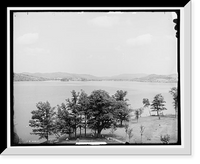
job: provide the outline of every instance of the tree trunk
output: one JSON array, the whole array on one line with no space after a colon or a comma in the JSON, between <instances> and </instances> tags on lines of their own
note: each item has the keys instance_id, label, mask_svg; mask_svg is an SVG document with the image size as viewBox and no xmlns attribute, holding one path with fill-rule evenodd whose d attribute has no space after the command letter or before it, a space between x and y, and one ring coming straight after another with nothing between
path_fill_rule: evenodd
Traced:
<instances>
[{"instance_id":1,"label":"tree trunk","mask_svg":"<svg viewBox=\"0 0 200 164\"><path fill-rule=\"evenodd\" d=\"M69 140L71 137L71 130L70 129L68 134L69 136Z\"/></svg>"},{"instance_id":2,"label":"tree trunk","mask_svg":"<svg viewBox=\"0 0 200 164\"><path fill-rule=\"evenodd\" d=\"M86 129L87 123L86 122L87 118L86 120L86 114L85 117L85 138L86 136Z\"/></svg>"},{"instance_id":3,"label":"tree trunk","mask_svg":"<svg viewBox=\"0 0 200 164\"><path fill-rule=\"evenodd\" d=\"M158 109L157 111L157 115L159 118L160 121L160 117Z\"/></svg>"},{"instance_id":4,"label":"tree trunk","mask_svg":"<svg viewBox=\"0 0 200 164\"><path fill-rule=\"evenodd\" d=\"M95 138L96 136L96 129L94 130L95 134Z\"/></svg>"},{"instance_id":5,"label":"tree trunk","mask_svg":"<svg viewBox=\"0 0 200 164\"><path fill-rule=\"evenodd\" d=\"M80 136L78 137L81 137L81 126L79 127L80 129Z\"/></svg>"},{"instance_id":6,"label":"tree trunk","mask_svg":"<svg viewBox=\"0 0 200 164\"><path fill-rule=\"evenodd\" d=\"M74 129L75 139L76 137L76 126Z\"/></svg>"},{"instance_id":7,"label":"tree trunk","mask_svg":"<svg viewBox=\"0 0 200 164\"><path fill-rule=\"evenodd\" d=\"M47 133L46 140L47 138L47 144L49 140L49 139L48 135Z\"/></svg>"},{"instance_id":8,"label":"tree trunk","mask_svg":"<svg viewBox=\"0 0 200 164\"><path fill-rule=\"evenodd\" d=\"M178 113L176 106L175 109L175 119L177 117Z\"/></svg>"},{"instance_id":9,"label":"tree trunk","mask_svg":"<svg viewBox=\"0 0 200 164\"><path fill-rule=\"evenodd\" d=\"M101 137L101 134L102 128L101 128L97 130L97 134L98 132L97 137Z\"/></svg>"},{"instance_id":10,"label":"tree trunk","mask_svg":"<svg viewBox=\"0 0 200 164\"><path fill-rule=\"evenodd\" d=\"M120 120L120 125L122 128L122 124L123 120Z\"/></svg>"},{"instance_id":11,"label":"tree trunk","mask_svg":"<svg viewBox=\"0 0 200 164\"><path fill-rule=\"evenodd\" d=\"M74 126L75 134L75 139L76 137L76 115L75 118L75 128Z\"/></svg>"}]
</instances>

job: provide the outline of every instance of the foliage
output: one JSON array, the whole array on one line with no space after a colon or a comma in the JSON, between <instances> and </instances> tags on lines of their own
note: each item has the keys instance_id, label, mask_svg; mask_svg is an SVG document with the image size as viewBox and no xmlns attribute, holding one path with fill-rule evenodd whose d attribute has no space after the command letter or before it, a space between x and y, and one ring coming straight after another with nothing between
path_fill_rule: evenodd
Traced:
<instances>
[{"instance_id":1,"label":"foliage","mask_svg":"<svg viewBox=\"0 0 200 164\"><path fill-rule=\"evenodd\" d=\"M73 115L67 108L67 106L63 103L59 106L58 104L57 108L58 107L57 117L56 122L57 132L60 132L62 134L68 134L70 138L71 133L73 133L74 120ZM55 130L54 133L56 133Z\"/></svg>"},{"instance_id":2,"label":"foliage","mask_svg":"<svg viewBox=\"0 0 200 164\"><path fill-rule=\"evenodd\" d=\"M160 139L163 144L169 144L170 139L170 135L167 134L163 136L161 134Z\"/></svg>"},{"instance_id":3,"label":"foliage","mask_svg":"<svg viewBox=\"0 0 200 164\"><path fill-rule=\"evenodd\" d=\"M88 120L88 124L89 128L94 129L92 130L97 130L98 136L100 136L102 130L105 129L110 128L114 121L113 110L114 112L113 105L113 100L106 91L102 90L94 90L89 97L90 105L90 119Z\"/></svg>"},{"instance_id":4,"label":"foliage","mask_svg":"<svg viewBox=\"0 0 200 164\"><path fill-rule=\"evenodd\" d=\"M73 122L72 127L73 128L75 133L75 138L76 136L76 130L78 126L81 122L80 112L80 108L78 103L79 97L79 91L77 94L75 90L72 90L71 95L72 93L72 97L70 101L69 97L66 101L67 101L67 104L66 105L72 117Z\"/></svg>"},{"instance_id":5,"label":"foliage","mask_svg":"<svg viewBox=\"0 0 200 164\"><path fill-rule=\"evenodd\" d=\"M154 101L153 99L151 106L151 109L154 109L151 111L156 111L159 118L160 120L160 116L159 112L163 110L167 110L165 107L165 103L167 102L164 101L164 97L160 94L158 94L154 97Z\"/></svg>"},{"instance_id":6,"label":"foliage","mask_svg":"<svg viewBox=\"0 0 200 164\"><path fill-rule=\"evenodd\" d=\"M139 118L140 113L138 109L137 109L134 111L135 117L137 119L137 123Z\"/></svg>"},{"instance_id":7,"label":"foliage","mask_svg":"<svg viewBox=\"0 0 200 164\"><path fill-rule=\"evenodd\" d=\"M142 102L144 106L144 108L148 108L150 105L149 99L147 98L143 98L143 102ZM151 114L150 109L149 111L150 116Z\"/></svg>"},{"instance_id":8,"label":"foliage","mask_svg":"<svg viewBox=\"0 0 200 164\"><path fill-rule=\"evenodd\" d=\"M176 87L172 87L174 88L170 88L172 89L168 92L173 96L173 101L174 99L173 104L173 105L175 109L175 113L177 113L178 105L178 89Z\"/></svg>"},{"instance_id":9,"label":"foliage","mask_svg":"<svg viewBox=\"0 0 200 164\"><path fill-rule=\"evenodd\" d=\"M90 102L89 103L89 98L87 94L82 90L81 91L81 92L79 96L79 102L78 100L79 110L79 114L84 115L84 126L82 123L82 127L84 127L85 131L85 137L86 135L87 122L90 116L89 104Z\"/></svg>"},{"instance_id":10,"label":"foliage","mask_svg":"<svg viewBox=\"0 0 200 164\"><path fill-rule=\"evenodd\" d=\"M149 107L150 105L149 99L145 98L143 100L144 107Z\"/></svg>"},{"instance_id":11,"label":"foliage","mask_svg":"<svg viewBox=\"0 0 200 164\"><path fill-rule=\"evenodd\" d=\"M127 101L129 100L124 97L127 95L127 91L120 90L116 90L118 91L112 96L116 101L114 101L115 115L116 120L119 120L120 121L120 125L122 126L122 122L124 121L128 121L129 120L129 116L130 110L128 109L128 105L126 101Z\"/></svg>"},{"instance_id":12,"label":"foliage","mask_svg":"<svg viewBox=\"0 0 200 164\"><path fill-rule=\"evenodd\" d=\"M34 129L31 130L34 132L30 134L40 135L39 136L41 137L38 139L46 138L48 142L48 136L52 134L54 134L53 133L55 126L55 115L56 113L54 111L55 108L50 106L50 104L47 100L47 102L40 102L36 104L37 110L33 110L31 113L32 113L32 118L29 122L29 126L33 127Z\"/></svg>"},{"instance_id":13,"label":"foliage","mask_svg":"<svg viewBox=\"0 0 200 164\"><path fill-rule=\"evenodd\" d=\"M120 125L122 126L122 122L124 121L128 121L130 116L129 115L130 111L126 102L122 101L113 101L114 109L115 109L114 111L114 115L115 119L120 121Z\"/></svg>"},{"instance_id":14,"label":"foliage","mask_svg":"<svg viewBox=\"0 0 200 164\"><path fill-rule=\"evenodd\" d=\"M112 96L116 101L129 101L127 100L129 99L125 98L127 94L127 91L119 90L115 91L117 92Z\"/></svg>"}]
</instances>

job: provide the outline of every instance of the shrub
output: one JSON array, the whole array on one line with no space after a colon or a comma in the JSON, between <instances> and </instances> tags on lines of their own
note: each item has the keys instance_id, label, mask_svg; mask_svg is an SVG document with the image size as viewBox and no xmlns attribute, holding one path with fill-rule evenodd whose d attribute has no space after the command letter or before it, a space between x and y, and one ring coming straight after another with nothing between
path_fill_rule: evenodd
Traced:
<instances>
[{"instance_id":1,"label":"shrub","mask_svg":"<svg viewBox=\"0 0 200 164\"><path fill-rule=\"evenodd\" d=\"M169 144L170 137L171 136L167 134L163 136L161 134L160 139L163 144Z\"/></svg>"}]
</instances>

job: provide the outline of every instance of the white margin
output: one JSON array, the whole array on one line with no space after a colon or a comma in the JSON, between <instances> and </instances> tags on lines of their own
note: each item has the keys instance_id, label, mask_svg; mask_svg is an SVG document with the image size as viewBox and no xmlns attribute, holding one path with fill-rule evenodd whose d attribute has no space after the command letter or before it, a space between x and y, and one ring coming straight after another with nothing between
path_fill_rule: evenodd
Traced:
<instances>
[{"instance_id":1,"label":"white margin","mask_svg":"<svg viewBox=\"0 0 200 164\"><path fill-rule=\"evenodd\" d=\"M119 7L111 7L107 8L97 7L92 8L86 7L75 7L71 8L61 7L57 8L57 7L25 7L8 7L7 10L7 72L7 103L8 107L7 112L7 136L8 134L7 149L1 154L6 155L37 154L39 155L44 154L75 155L95 155L99 154L103 155L117 155L115 154L122 155L191 155L191 119L190 111L191 109L191 101L190 97L191 93L190 88L191 83L190 78L191 70L190 55L188 58L186 51L186 47L189 46L189 51L187 48L187 52L191 53L190 40L190 36L186 35L189 40L184 40L181 36L181 45L180 49L181 57L181 65L181 70L185 71L181 75L181 80L186 82L181 82L184 91L181 100L184 105L184 112L182 111L181 115L182 133L182 146L152 146L134 146L101 146L103 147L95 146L90 146L86 147L78 146L50 146L46 147L44 146L38 147L30 146L24 147L20 146L16 147L11 147L10 144L10 87L9 89L10 83L10 33L10 21L9 12L12 10L74 10L127 10L171 10L181 9L181 19L184 23L184 27L188 23L190 23L190 19L191 9L191 1L183 8L172 7L168 8L164 7L157 9L159 8L147 7L149 8ZM180 33L185 36L187 32L190 33L190 27ZM182 16L186 13L187 18ZM182 46L184 42L184 48ZM184 138L183 136L184 131ZM184 57L181 56L184 55Z\"/></svg>"}]
</instances>

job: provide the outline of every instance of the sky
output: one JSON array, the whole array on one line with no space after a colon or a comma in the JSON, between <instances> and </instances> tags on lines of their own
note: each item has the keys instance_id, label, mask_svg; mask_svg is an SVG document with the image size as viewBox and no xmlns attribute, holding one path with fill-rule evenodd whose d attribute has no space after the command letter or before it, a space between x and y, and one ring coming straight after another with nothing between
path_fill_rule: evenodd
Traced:
<instances>
[{"instance_id":1,"label":"sky","mask_svg":"<svg viewBox=\"0 0 200 164\"><path fill-rule=\"evenodd\" d=\"M137 73L156 74L170 74L177 73L177 48L173 19L177 16L172 12L27 12L16 12L14 15L14 73L29 72L33 73L38 72L46 73L55 72L63 72L81 74L89 74L97 76L110 76L122 74L133 74Z\"/></svg>"}]
</instances>

